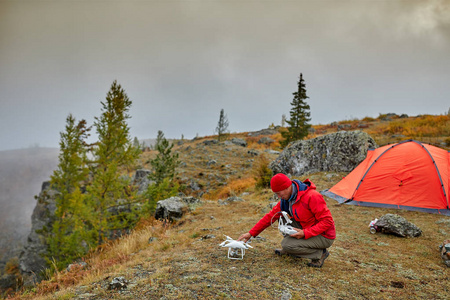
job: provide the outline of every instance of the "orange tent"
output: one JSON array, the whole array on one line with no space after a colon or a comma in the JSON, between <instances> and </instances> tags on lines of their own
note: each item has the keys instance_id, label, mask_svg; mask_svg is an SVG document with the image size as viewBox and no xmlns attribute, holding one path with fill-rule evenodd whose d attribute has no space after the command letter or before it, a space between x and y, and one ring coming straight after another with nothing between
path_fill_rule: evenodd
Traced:
<instances>
[{"instance_id":1,"label":"orange tent","mask_svg":"<svg viewBox=\"0 0 450 300\"><path fill-rule=\"evenodd\" d=\"M360 164L342 180L330 189L321 193L342 203L365 206L386 207L429 212L450 215L449 202L450 168L450 152L443 149L412 140L408 140L395 144L388 145L375 149L369 149L366 159Z\"/></svg>"}]
</instances>

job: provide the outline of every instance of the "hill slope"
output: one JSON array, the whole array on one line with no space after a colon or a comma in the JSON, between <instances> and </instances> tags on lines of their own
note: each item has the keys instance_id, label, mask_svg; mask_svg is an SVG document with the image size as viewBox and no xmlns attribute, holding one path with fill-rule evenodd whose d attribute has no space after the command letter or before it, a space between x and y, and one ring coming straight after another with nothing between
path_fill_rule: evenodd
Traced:
<instances>
[{"instance_id":1,"label":"hill slope","mask_svg":"<svg viewBox=\"0 0 450 300\"><path fill-rule=\"evenodd\" d=\"M167 224L151 219L143 220L132 234L99 249L86 259L87 267L77 266L57 274L47 281L41 283L33 292L29 291L16 297L22 299L224 299L230 298L245 299L373 299L446 299L450 293L448 268L444 265L439 255L438 246L450 235L450 217L408 211L340 205L332 199L325 199L335 219L338 237L330 250L331 255L320 270L307 267L308 260L276 256L272 250L278 247L282 237L276 228L268 228L251 243L254 248L247 250L243 260L228 260L227 249L219 247L226 235L236 238L248 230L268 211L273 194L269 189L255 189L253 175L263 154L271 161L277 154L265 152L266 148L256 142L258 138L252 139L244 132L234 136L244 138L249 142L249 147L216 144L208 142L212 137L185 142L173 148L180 154L182 166L179 170L179 179L185 187L185 191L202 199L202 204L195 207L178 223ZM368 226L370 221L387 213L399 214L422 229L423 234L420 238L406 239L384 234L370 234ZM317 186L318 191L329 188L347 174L321 172L308 176ZM126 288L122 289L109 288L113 278L124 277ZM149 159L156 153L146 151L141 158L141 167L148 168ZM223 200L232 195L240 196L244 201L229 203Z\"/></svg>"},{"instance_id":2,"label":"hill slope","mask_svg":"<svg viewBox=\"0 0 450 300\"><path fill-rule=\"evenodd\" d=\"M34 294L33 299L75 298L84 299L224 299L228 298L249 299L280 299L283 294L291 295L293 299L383 299L397 298L406 299L446 299L450 291L448 286L449 274L438 253L438 245L450 232L450 219L441 216L414 212L338 205L333 200L326 200L335 220L338 234L335 242L330 249L331 255L320 270L306 267L308 260L274 256L273 249L278 246L282 235L274 228L268 228L252 243L253 249L247 250L243 260L228 260L227 249L218 246L228 235L235 238L253 226L255 222L269 210L269 198L273 195L268 190L256 191L250 188L242 197L245 201L224 205L217 201L206 201L195 209L180 222L169 226L157 221L145 223L130 236L120 240L87 259L87 269L75 269L70 273L61 273L50 281L42 283L36 291L47 296L38 297ZM405 239L383 234L369 234L368 223L373 219L387 213L397 213L422 228L423 236L413 239ZM317 173L309 177L321 189L326 188L338 181L342 174L331 174ZM109 285L115 277L123 277L129 282L124 290L110 289Z\"/></svg>"},{"instance_id":3,"label":"hill slope","mask_svg":"<svg viewBox=\"0 0 450 300\"><path fill-rule=\"evenodd\" d=\"M276 141L270 145L258 144L261 136L251 137L247 132L230 136L247 140L248 148L232 144L216 144L211 141L216 137L209 137L176 143L174 149L180 156L179 180L185 193L202 199L202 204L195 207L178 223L166 224L150 218L142 221L132 234L98 249L85 259L87 267L73 266L70 272L64 271L43 282L34 289L17 295L17 299L222 299L230 298L247 299L390 299L446 299L450 293L448 285L449 272L439 256L438 247L444 239L450 238L450 217L407 211L339 205L333 200L325 198L336 222L337 238L322 269L307 268L308 260L274 256L273 249L278 247L282 237L275 228L268 228L251 244L254 248L247 250L243 260L228 260L227 249L217 246L225 239L224 234L235 238L247 231L268 211L273 194L269 189L256 189L254 176L264 157L270 161L278 155L273 152L265 152L270 148L278 151L280 134L267 135ZM311 137L343 129L368 131L380 145L411 138L449 149L450 121L449 116L400 118L396 116L380 116L379 119L343 121L335 124L313 126L316 130ZM399 214L422 229L423 236L413 239L405 239L383 234L369 234L368 223L387 213ZM329 188L347 174L322 172L308 176L317 186L318 191ZM149 162L156 152L151 151L141 154L140 168L150 168ZM119 276L126 280L125 289L110 289L110 283ZM244 201L229 203L223 200L232 195L240 196ZM437 133L427 129L434 119L443 119L431 127L440 128Z\"/></svg>"}]
</instances>

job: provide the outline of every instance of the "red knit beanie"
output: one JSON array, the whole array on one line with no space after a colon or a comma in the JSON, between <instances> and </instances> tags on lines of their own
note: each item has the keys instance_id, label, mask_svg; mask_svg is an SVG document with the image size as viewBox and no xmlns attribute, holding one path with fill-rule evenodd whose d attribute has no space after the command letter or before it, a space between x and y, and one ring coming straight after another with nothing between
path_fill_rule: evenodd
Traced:
<instances>
[{"instance_id":1,"label":"red knit beanie","mask_svg":"<svg viewBox=\"0 0 450 300\"><path fill-rule=\"evenodd\" d=\"M272 177L270 184L273 192L278 192L283 190L289 187L291 184L292 183L290 179L285 174L279 173Z\"/></svg>"}]
</instances>

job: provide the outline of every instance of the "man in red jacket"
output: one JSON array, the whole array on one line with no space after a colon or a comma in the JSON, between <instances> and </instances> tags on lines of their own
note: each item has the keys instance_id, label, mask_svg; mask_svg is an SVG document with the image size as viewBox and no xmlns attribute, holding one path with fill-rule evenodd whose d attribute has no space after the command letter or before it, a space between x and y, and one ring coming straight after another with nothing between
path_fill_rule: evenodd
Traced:
<instances>
[{"instance_id":1,"label":"man in red jacket","mask_svg":"<svg viewBox=\"0 0 450 300\"><path fill-rule=\"evenodd\" d=\"M329 254L327 249L332 245L336 236L334 221L330 212L322 195L316 191L316 186L308 179L303 182L296 180L291 180L284 174L279 173L271 178L271 190L281 199L274 208L262 218L257 223L249 232L241 235L238 240L248 241L251 237L255 237L274 222L282 216L282 211L287 212L293 222L292 224L297 233L289 235L285 235L281 243L282 249L276 249L275 253L279 255L288 254L292 256L312 259L307 266L320 268Z\"/></svg>"}]
</instances>

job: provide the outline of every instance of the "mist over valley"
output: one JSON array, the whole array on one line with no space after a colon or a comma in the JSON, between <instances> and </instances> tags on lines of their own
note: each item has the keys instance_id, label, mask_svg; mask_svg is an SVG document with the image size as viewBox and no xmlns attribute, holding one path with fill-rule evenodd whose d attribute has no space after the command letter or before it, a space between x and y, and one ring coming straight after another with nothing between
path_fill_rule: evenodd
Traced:
<instances>
[{"instance_id":1,"label":"mist over valley","mask_svg":"<svg viewBox=\"0 0 450 300\"><path fill-rule=\"evenodd\" d=\"M55 148L42 148L36 147L25 149L0 151L0 256L0 267L2 273L4 265L9 258L19 255L22 246L26 239L31 227L31 215L36 204L35 195L39 194L43 182L49 180L50 176L57 165L58 159L59 149Z\"/></svg>"}]
</instances>

